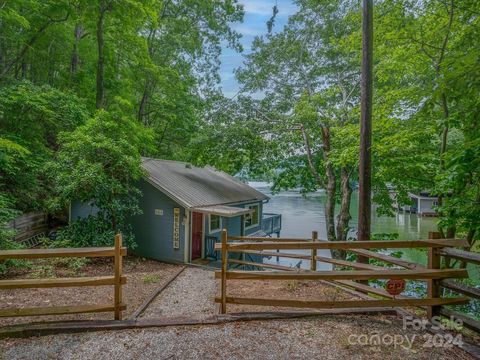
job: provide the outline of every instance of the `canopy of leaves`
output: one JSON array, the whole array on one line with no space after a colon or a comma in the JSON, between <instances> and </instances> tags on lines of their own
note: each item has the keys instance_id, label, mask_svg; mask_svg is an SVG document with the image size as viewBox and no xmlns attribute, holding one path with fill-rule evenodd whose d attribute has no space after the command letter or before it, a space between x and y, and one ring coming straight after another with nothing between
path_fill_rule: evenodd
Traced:
<instances>
[{"instance_id":1,"label":"canopy of leaves","mask_svg":"<svg viewBox=\"0 0 480 360\"><path fill-rule=\"evenodd\" d=\"M63 218L71 201L91 201L99 211L98 217L88 223L78 224L66 230L78 244L98 244L92 235L97 234L100 242L113 240L112 233L120 230L127 232L125 219L138 211L138 192L133 184L141 177L140 156L144 155L183 160L196 159L191 144L196 144L198 131L205 127L204 114L211 105L210 96L218 93L220 54L224 45L240 51L239 35L230 25L243 19L243 8L233 0L134 0L126 1L100 0L95 2L83 0L21 0L17 1L0 1L0 145L0 196L8 200L9 207L22 211L43 210Z\"/></svg>"}]
</instances>

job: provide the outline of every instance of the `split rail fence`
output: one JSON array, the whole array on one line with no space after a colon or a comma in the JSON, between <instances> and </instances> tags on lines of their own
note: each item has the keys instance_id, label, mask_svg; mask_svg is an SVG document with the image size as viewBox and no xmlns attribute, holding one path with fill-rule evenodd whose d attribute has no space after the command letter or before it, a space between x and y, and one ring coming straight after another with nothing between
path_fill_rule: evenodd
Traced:
<instances>
[{"instance_id":1,"label":"split rail fence","mask_svg":"<svg viewBox=\"0 0 480 360\"><path fill-rule=\"evenodd\" d=\"M442 256L480 264L480 254L454 249L466 246L466 241L461 239L435 239L435 233L429 234L429 240L343 241L319 241L317 233L313 231L311 239L246 237L228 236L227 231L223 229L221 241L215 245L215 250L221 252L222 267L215 274L216 278L221 280L221 295L214 300L221 305L221 312L226 314L227 304L236 304L304 308L362 308L385 307L425 307L429 318L435 315L455 316L463 320L465 326L480 332L479 322L447 309L444 305L459 305L468 303L472 297L480 300L480 290L450 279L455 278L468 278L468 271L463 268L441 268L441 260ZM235 280L323 280L349 287L361 292L372 294L386 299L336 301L299 300L241 297L235 297L227 295L227 282ZM404 296L392 296L386 291L357 281L376 279L398 279L427 281L427 295L424 299ZM299 269L280 265L245 261L228 257L232 253L254 254L264 257L283 257L310 261L310 270ZM428 248L428 265L425 266L367 249L401 249L404 248ZM394 268L330 258L316 255L319 249L342 250L396 266ZM316 271L317 261L329 263L345 268L351 268L355 270ZM469 297L441 297L441 287L449 289ZM229 268L229 264L267 269L268 271L237 270ZM282 252L286 250L307 250L302 253Z\"/></svg>"},{"instance_id":2,"label":"split rail fence","mask_svg":"<svg viewBox=\"0 0 480 360\"><path fill-rule=\"evenodd\" d=\"M114 318L119 321L122 317L122 311L126 309L126 305L122 303L122 287L126 282L126 277L122 275L122 259L127 253L127 249L122 246L122 235L115 235L115 247L73 248L39 249L13 250L4 250L0 251L0 261L11 259L26 259L28 260L46 258L101 257L114 257L114 276L81 277L65 278L0 280L0 289L52 288L95 286L100 286L113 285L114 289L114 303L110 305L83 305L18 308L4 308L0 309L0 317L38 316L43 315L59 315L85 313L114 312Z\"/></svg>"}]
</instances>

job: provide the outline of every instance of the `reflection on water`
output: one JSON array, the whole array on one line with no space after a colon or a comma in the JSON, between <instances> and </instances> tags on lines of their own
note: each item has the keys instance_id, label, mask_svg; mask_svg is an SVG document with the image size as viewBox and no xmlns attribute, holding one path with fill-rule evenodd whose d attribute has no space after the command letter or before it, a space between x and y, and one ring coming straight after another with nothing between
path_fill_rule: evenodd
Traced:
<instances>
[{"instance_id":1,"label":"reflection on water","mask_svg":"<svg viewBox=\"0 0 480 360\"><path fill-rule=\"evenodd\" d=\"M326 239L325 213L324 211L325 193L321 191L311 194L306 197L301 196L298 191L284 191L272 196L268 183L264 182L250 182L249 184L258 190L270 196L270 201L264 205L264 211L269 212L282 214L282 237L310 237L313 230L319 231L319 238ZM436 218L428 217L420 217L415 214L405 213L400 213L393 217L383 216L377 216L373 210L372 223L372 233L399 233L399 239L411 240L410 239L428 239L428 232L436 229ZM350 222L351 231L350 236L355 237L358 218L358 192L352 193L351 211L352 219Z\"/></svg>"},{"instance_id":2,"label":"reflection on water","mask_svg":"<svg viewBox=\"0 0 480 360\"><path fill-rule=\"evenodd\" d=\"M305 197L297 191L285 191L272 195L269 184L265 182L252 182L248 184L272 198L264 206L264 212L282 214L282 224L281 237L310 238L313 231L317 231L320 239L326 239L326 231L324 205L326 197L323 191L312 193ZM435 218L420 218L414 214L397 214L395 217L373 216L372 221L372 232L377 233L398 233L400 239L412 239L427 238L428 232L435 228ZM309 260L302 260L282 258L265 259L265 262L289 266L295 266L308 269L310 265ZM358 215L358 193L354 192L352 196L351 211L352 219L350 223L351 230L349 235L355 238ZM332 270L331 264L317 262L317 270ZM318 256L331 257L330 250L318 250ZM294 251L290 250L287 252L310 254L310 251ZM413 252L412 256L419 255L422 259L424 254L417 254Z\"/></svg>"}]
</instances>

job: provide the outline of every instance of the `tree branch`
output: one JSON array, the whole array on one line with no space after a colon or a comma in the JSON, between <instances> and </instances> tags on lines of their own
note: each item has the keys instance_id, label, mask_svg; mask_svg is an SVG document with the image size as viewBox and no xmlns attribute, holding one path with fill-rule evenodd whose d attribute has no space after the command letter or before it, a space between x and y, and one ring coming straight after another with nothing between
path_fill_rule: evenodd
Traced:
<instances>
[{"instance_id":1,"label":"tree branch","mask_svg":"<svg viewBox=\"0 0 480 360\"><path fill-rule=\"evenodd\" d=\"M309 136L308 135L303 124L301 124L300 127L301 132L303 137L304 143L306 149L307 157L308 164L313 176L319 185L325 189L326 185L324 181L320 176L315 166L313 159L313 155L311 149Z\"/></svg>"},{"instance_id":2,"label":"tree branch","mask_svg":"<svg viewBox=\"0 0 480 360\"><path fill-rule=\"evenodd\" d=\"M70 17L68 12L65 17L60 19L54 19L47 16L49 20L42 25L37 31L23 47L17 56L10 62L6 66L0 75L0 79L6 76L9 71L21 60L22 60L29 48L31 48L38 39L46 30L50 25L54 23L66 21Z\"/></svg>"}]
</instances>

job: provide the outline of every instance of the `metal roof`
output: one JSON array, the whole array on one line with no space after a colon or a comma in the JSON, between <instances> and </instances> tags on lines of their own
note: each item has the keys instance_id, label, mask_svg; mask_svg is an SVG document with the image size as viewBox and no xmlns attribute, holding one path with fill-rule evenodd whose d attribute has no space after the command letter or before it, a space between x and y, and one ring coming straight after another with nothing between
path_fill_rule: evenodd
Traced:
<instances>
[{"instance_id":1,"label":"metal roof","mask_svg":"<svg viewBox=\"0 0 480 360\"><path fill-rule=\"evenodd\" d=\"M419 193L421 194L417 194L409 192L408 195L411 197L423 200L433 200L438 199L438 196L430 195L431 194L424 192Z\"/></svg>"},{"instance_id":2,"label":"metal roof","mask_svg":"<svg viewBox=\"0 0 480 360\"><path fill-rule=\"evenodd\" d=\"M246 184L223 172L217 170L211 167L205 167L201 168L183 162L164 160L149 158L142 158L142 167L147 173L147 179L154 186L181 205L187 208L206 206L233 204L251 201L259 201L269 199L269 197Z\"/></svg>"},{"instance_id":3,"label":"metal roof","mask_svg":"<svg viewBox=\"0 0 480 360\"><path fill-rule=\"evenodd\" d=\"M222 216L223 217L233 217L250 213L252 213L255 211L252 209L239 207L235 207L223 205L214 205L210 206L204 206L191 208L196 212Z\"/></svg>"}]
</instances>

